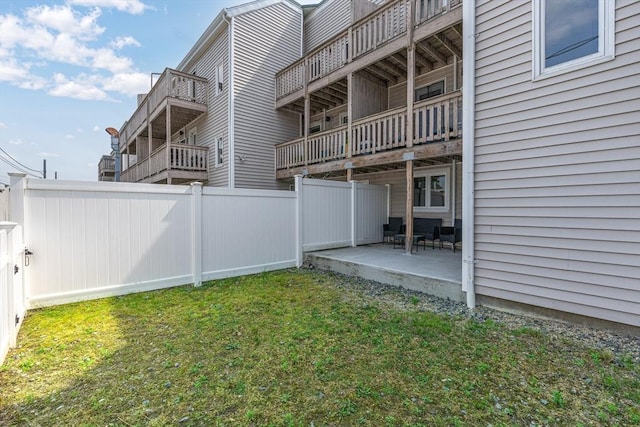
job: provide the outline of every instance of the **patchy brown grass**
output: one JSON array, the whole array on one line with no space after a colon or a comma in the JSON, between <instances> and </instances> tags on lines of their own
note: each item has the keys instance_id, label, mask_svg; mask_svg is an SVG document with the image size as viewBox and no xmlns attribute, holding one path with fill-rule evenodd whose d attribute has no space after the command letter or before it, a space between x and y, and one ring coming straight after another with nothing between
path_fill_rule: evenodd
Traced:
<instances>
[{"instance_id":1,"label":"patchy brown grass","mask_svg":"<svg viewBox=\"0 0 640 427\"><path fill-rule=\"evenodd\" d=\"M21 330L18 349L12 350L0 372L0 424L5 425L315 425L426 425L640 425L640 367L631 358L587 348L569 341L559 341L527 328L511 330L490 321L480 322L409 310L349 292L341 292L332 283L340 278L307 271L283 271L207 283L201 288L184 287L67 305L30 312Z\"/></svg>"}]
</instances>

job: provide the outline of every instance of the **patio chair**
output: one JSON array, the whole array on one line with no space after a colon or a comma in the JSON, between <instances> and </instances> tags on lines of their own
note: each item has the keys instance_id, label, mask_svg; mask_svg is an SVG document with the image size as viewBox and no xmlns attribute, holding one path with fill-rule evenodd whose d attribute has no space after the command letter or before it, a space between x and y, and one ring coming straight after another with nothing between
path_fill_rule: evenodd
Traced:
<instances>
[{"instance_id":1,"label":"patio chair","mask_svg":"<svg viewBox=\"0 0 640 427\"><path fill-rule=\"evenodd\" d=\"M435 249L435 241L439 239L439 233L441 226L442 222L442 218L414 218L414 235L419 235L420 237L416 242L416 246L419 246L419 242L422 241L424 250L426 250L426 241L432 241L432 249Z\"/></svg>"},{"instance_id":2,"label":"patio chair","mask_svg":"<svg viewBox=\"0 0 640 427\"><path fill-rule=\"evenodd\" d=\"M399 234L402 234L403 230L403 217L389 217L389 221L387 224L383 224L383 242L389 242L393 241L394 237Z\"/></svg>"},{"instance_id":3,"label":"patio chair","mask_svg":"<svg viewBox=\"0 0 640 427\"><path fill-rule=\"evenodd\" d=\"M456 243L462 242L462 219L456 219L453 227L441 227L439 231L440 248L441 250L443 246L443 242L448 242L452 244L453 253L456 249Z\"/></svg>"}]
</instances>

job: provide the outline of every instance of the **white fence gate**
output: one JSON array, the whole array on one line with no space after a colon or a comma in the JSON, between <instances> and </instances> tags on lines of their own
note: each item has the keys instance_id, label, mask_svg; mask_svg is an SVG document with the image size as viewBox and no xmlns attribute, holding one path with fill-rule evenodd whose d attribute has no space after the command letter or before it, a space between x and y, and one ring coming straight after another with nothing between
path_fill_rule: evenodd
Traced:
<instances>
[{"instance_id":1,"label":"white fence gate","mask_svg":"<svg viewBox=\"0 0 640 427\"><path fill-rule=\"evenodd\" d=\"M0 222L0 364L4 360L9 348L15 346L18 332L26 311L25 306L23 273L24 269L24 246L22 242L22 227L14 223Z\"/></svg>"}]
</instances>

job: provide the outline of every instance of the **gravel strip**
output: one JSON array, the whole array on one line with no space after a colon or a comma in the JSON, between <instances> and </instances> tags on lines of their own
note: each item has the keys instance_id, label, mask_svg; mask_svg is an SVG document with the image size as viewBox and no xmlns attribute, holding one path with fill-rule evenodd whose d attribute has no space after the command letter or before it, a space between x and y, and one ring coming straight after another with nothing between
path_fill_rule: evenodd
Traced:
<instances>
[{"instance_id":1,"label":"gravel strip","mask_svg":"<svg viewBox=\"0 0 640 427\"><path fill-rule=\"evenodd\" d=\"M329 271L320 272L331 278L337 288L345 291L350 301L367 298L373 298L386 304L390 304L401 310L413 310L428 311L451 316L472 319L482 322L489 320L502 324L511 329L526 327L539 331L554 340L560 340L569 339L585 346L601 350L609 349L618 358L624 355L631 356L635 363L640 363L640 337L634 337L613 331L591 328L562 321L525 314L517 314L480 306L473 310L468 309L466 304L399 287L372 281L353 276L349 276ZM313 265L307 264L303 267L309 270L315 270Z\"/></svg>"}]
</instances>

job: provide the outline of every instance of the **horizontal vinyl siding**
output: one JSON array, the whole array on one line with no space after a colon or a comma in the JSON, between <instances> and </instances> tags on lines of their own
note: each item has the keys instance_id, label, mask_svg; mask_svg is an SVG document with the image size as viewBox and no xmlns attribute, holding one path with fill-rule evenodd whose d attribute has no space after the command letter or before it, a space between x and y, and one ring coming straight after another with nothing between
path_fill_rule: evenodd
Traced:
<instances>
[{"instance_id":1,"label":"horizontal vinyl siding","mask_svg":"<svg viewBox=\"0 0 640 427\"><path fill-rule=\"evenodd\" d=\"M406 221L406 171L403 169L393 171L367 174L354 174L353 180L366 180L369 184L382 185L390 184L390 216L403 217ZM456 162L456 193L455 197L456 205L455 212L458 219L462 218L462 163ZM444 227L452 225L452 212L450 208L447 212L416 212L413 216L424 218L442 218ZM451 164L443 165L438 168L451 168ZM414 173L424 170L426 168L415 168Z\"/></svg>"},{"instance_id":2,"label":"horizontal vinyl siding","mask_svg":"<svg viewBox=\"0 0 640 427\"><path fill-rule=\"evenodd\" d=\"M454 86L454 69L453 65L448 65L423 74L416 77L415 80L414 88L417 89L442 80L445 80L445 93L449 93L457 89ZM388 108L392 109L406 106L407 93L406 95L407 87L406 82L388 87ZM461 78L458 78L457 83L459 86L461 83ZM459 70L461 70L461 61L459 64Z\"/></svg>"},{"instance_id":3,"label":"horizontal vinyl siding","mask_svg":"<svg viewBox=\"0 0 640 427\"><path fill-rule=\"evenodd\" d=\"M532 41L531 2L478 1L477 9L476 77L475 202L475 285L478 294L634 325L640 327L640 79L637 74L640 66L640 2L617 1L615 60L532 82Z\"/></svg>"},{"instance_id":4,"label":"horizontal vinyl siding","mask_svg":"<svg viewBox=\"0 0 640 427\"><path fill-rule=\"evenodd\" d=\"M197 145L209 147L208 158L209 171L207 185L228 187L228 59L228 31L226 23L200 57L196 59L195 67L196 75L208 78L208 112L199 118L187 127L187 135L190 128L197 127ZM224 163L219 167L215 167L215 141L216 137L223 137ZM215 75L217 66L222 64L224 69L224 84L222 93L216 96L215 91L216 79ZM188 73L193 72L194 67L182 70Z\"/></svg>"},{"instance_id":5,"label":"horizontal vinyl siding","mask_svg":"<svg viewBox=\"0 0 640 427\"><path fill-rule=\"evenodd\" d=\"M349 0L326 0L321 6L306 17L304 24L304 53L308 53L347 28L351 22L351 6Z\"/></svg>"},{"instance_id":6,"label":"horizontal vinyl siding","mask_svg":"<svg viewBox=\"0 0 640 427\"><path fill-rule=\"evenodd\" d=\"M237 16L234 20L234 114L235 184L236 188L287 189L289 184L278 183L275 178L275 145L299 137L299 114L276 110L274 105L275 73L299 58L300 48L301 13L280 2L260 9ZM243 162L237 161L240 157L245 158Z\"/></svg>"}]
</instances>

